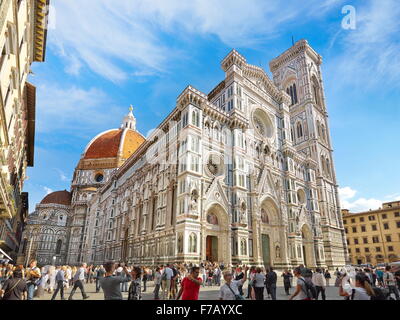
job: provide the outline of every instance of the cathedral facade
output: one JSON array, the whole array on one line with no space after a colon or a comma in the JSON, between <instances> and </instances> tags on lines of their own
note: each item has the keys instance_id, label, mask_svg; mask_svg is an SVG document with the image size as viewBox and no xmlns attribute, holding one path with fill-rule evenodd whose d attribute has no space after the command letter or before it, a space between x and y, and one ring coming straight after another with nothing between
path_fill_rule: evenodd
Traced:
<instances>
[{"instance_id":1,"label":"cathedral facade","mask_svg":"<svg viewBox=\"0 0 400 320\"><path fill-rule=\"evenodd\" d=\"M321 71L322 58L308 44L306 40L301 40L270 63L273 80L262 69L249 63L234 49L220 62L226 77L207 95L189 85L178 97L176 106L155 130L145 139L136 131L136 120L131 112L125 117L121 128L101 133L89 143L75 171L71 188L71 202L67 223L68 233L66 263L73 264L84 262L99 264L109 260L148 265L172 262L189 262L198 263L204 260L259 265L271 265L279 269L305 264L310 267L333 267L346 265L347 250L338 196Z\"/></svg>"}]
</instances>

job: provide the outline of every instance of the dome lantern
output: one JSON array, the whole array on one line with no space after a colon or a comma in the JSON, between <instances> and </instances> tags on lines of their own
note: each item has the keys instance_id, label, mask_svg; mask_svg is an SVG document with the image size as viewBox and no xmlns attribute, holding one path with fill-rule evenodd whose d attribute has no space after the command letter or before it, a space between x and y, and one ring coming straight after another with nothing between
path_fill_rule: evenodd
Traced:
<instances>
[{"instance_id":1,"label":"dome lantern","mask_svg":"<svg viewBox=\"0 0 400 320\"><path fill-rule=\"evenodd\" d=\"M129 108L129 113L124 117L121 126L122 129L126 128L129 129L137 131L136 130L136 119L134 115L133 114L133 107L131 104Z\"/></svg>"}]
</instances>

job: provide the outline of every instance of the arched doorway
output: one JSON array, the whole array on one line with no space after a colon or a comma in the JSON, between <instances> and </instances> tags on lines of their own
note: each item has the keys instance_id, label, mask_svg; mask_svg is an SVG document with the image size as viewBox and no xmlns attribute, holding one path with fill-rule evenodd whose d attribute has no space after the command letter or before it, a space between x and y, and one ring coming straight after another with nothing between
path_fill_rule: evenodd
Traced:
<instances>
[{"instance_id":1,"label":"arched doorway","mask_svg":"<svg viewBox=\"0 0 400 320\"><path fill-rule=\"evenodd\" d=\"M260 207L261 228L260 239L261 254L260 258L264 266L268 267L273 265L277 263L282 258L281 254L273 254L273 249L270 243L281 243L280 235L279 210L274 200L270 197L267 197L262 200Z\"/></svg>"},{"instance_id":2,"label":"arched doorway","mask_svg":"<svg viewBox=\"0 0 400 320\"><path fill-rule=\"evenodd\" d=\"M313 236L310 227L306 224L304 224L301 229L302 241L302 256L304 265L309 268L311 267L315 267L314 251Z\"/></svg>"},{"instance_id":3,"label":"arched doorway","mask_svg":"<svg viewBox=\"0 0 400 320\"><path fill-rule=\"evenodd\" d=\"M223 262L228 263L231 259L228 248L229 248L228 230L229 226L229 222L228 215L226 211L219 203L214 203L210 205L206 211L205 222L205 226L202 245L203 246L202 255L203 255L202 259L215 262Z\"/></svg>"}]
</instances>

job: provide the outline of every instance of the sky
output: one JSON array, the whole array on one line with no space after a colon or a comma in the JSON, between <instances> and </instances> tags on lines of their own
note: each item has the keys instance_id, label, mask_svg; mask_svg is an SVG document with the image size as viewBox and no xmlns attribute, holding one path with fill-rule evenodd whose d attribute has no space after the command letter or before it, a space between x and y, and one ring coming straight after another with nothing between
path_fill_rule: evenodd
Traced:
<instances>
[{"instance_id":1,"label":"sky","mask_svg":"<svg viewBox=\"0 0 400 320\"><path fill-rule=\"evenodd\" d=\"M291 40L307 39L309 43L323 58L322 70L334 153L334 161L340 194L341 206L355 212L381 207L381 202L400 200L399 140L400 134L400 7L397 0L364 0L360 1L322 0L248 0L244 1L224 0L194 0L190 1L170 0L87 0L78 2L69 0L51 0L45 63L33 63L30 81L37 86L35 151L34 167L28 169L24 190L29 192L30 212L46 194L53 191L69 189L73 172L87 143L100 132L119 126L131 103L134 107L138 130L145 135L159 124L174 107L177 97L189 84L206 94L225 77L219 63L234 48L246 57L248 63L260 66L270 75L268 62L293 45Z\"/></svg>"}]
</instances>

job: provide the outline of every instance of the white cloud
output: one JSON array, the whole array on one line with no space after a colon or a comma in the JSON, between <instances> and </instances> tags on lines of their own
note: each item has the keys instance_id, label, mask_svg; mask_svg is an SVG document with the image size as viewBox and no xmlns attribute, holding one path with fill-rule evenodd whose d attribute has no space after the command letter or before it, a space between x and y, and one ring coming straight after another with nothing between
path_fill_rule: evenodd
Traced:
<instances>
[{"instance_id":1,"label":"white cloud","mask_svg":"<svg viewBox=\"0 0 400 320\"><path fill-rule=\"evenodd\" d=\"M362 85L364 88L373 86L377 84L385 84L390 83L391 87L396 86L400 83L400 42L398 41L400 32L400 25L399 21L400 13L400 7L397 0L373 1L373 0L363 2L363 6L355 6L356 10L356 20L357 24L355 30L342 30L337 32L332 41L341 41L343 44L343 53L332 60L329 67L336 73L338 79L334 79L335 83Z\"/></svg>"},{"instance_id":2,"label":"white cloud","mask_svg":"<svg viewBox=\"0 0 400 320\"><path fill-rule=\"evenodd\" d=\"M110 124L110 114L116 114L120 113L120 109L112 104L112 101L108 95L101 90L96 88L84 89L74 86L66 87L61 87L55 84L47 84L38 85L37 107L37 123L36 127L38 132L51 133L56 132L72 136L88 137L92 135L93 131L98 132L102 128Z\"/></svg>"},{"instance_id":3,"label":"white cloud","mask_svg":"<svg viewBox=\"0 0 400 320\"><path fill-rule=\"evenodd\" d=\"M353 212L360 212L364 211L377 209L381 207L383 201L373 198L366 199L362 197L354 199L355 195L356 195L357 191L347 186L348 187L339 188L339 196L342 209L347 209Z\"/></svg>"},{"instance_id":4,"label":"white cloud","mask_svg":"<svg viewBox=\"0 0 400 320\"><path fill-rule=\"evenodd\" d=\"M66 72L77 75L83 64L102 76L116 82L124 80L137 69L141 72L164 72L172 57L176 60L189 56L176 46L169 44L164 36L171 36L175 39L193 40L192 35L214 35L230 46L244 46L254 44L257 40L275 36L282 30L283 24L305 22L309 17L319 18L344 0L331 0L323 2L316 0L306 1L300 7L297 0L287 1L283 6L280 0L243 0L196 0L192 1L170 0L121 0L117 1L101 0L85 0L76 5L76 1L66 0L59 0L53 4L55 8L54 12L53 27L49 35L49 46L67 61Z\"/></svg>"},{"instance_id":5,"label":"white cloud","mask_svg":"<svg viewBox=\"0 0 400 320\"><path fill-rule=\"evenodd\" d=\"M43 186L43 188L46 193L46 195L47 195L53 192L53 190L52 189L45 186Z\"/></svg>"},{"instance_id":6,"label":"white cloud","mask_svg":"<svg viewBox=\"0 0 400 320\"><path fill-rule=\"evenodd\" d=\"M63 171L57 168L54 168L54 171L55 169L58 173L60 177L61 181L68 182L72 181L71 180L69 177L67 177Z\"/></svg>"}]
</instances>

